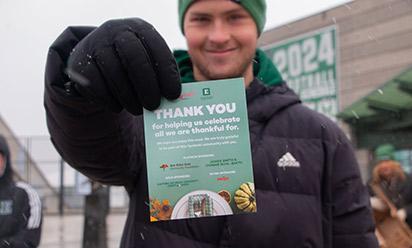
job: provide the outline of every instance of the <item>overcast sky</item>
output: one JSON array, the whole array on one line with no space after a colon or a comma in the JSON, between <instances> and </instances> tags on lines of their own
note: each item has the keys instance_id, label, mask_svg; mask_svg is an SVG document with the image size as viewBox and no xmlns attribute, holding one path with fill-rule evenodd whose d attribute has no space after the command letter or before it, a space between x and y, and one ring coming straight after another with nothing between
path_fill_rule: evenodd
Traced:
<instances>
[{"instance_id":1,"label":"overcast sky","mask_svg":"<svg viewBox=\"0 0 412 248\"><path fill-rule=\"evenodd\" d=\"M141 0L39 0L35 1L25 0L0 0L0 116L17 136L48 135L45 120L43 101L44 68L48 47L61 32L69 25L98 25L109 19L129 17L140 17L151 23L164 37L171 49L187 47L178 27L177 14L177 0L155 0L151 1ZM268 0L268 13L266 29L272 28L319 12L350 1L348 0L289 0L285 1L273 0Z\"/></svg>"}]
</instances>

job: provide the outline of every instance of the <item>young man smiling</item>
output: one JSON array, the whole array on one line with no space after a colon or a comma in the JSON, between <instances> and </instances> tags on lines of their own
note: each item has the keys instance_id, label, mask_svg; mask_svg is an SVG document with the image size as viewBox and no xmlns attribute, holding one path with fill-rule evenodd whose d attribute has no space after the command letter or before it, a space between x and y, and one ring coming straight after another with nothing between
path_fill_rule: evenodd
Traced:
<instances>
[{"instance_id":1,"label":"young man smiling","mask_svg":"<svg viewBox=\"0 0 412 248\"><path fill-rule=\"evenodd\" d=\"M258 32L256 24L253 18L242 6L229 1L224 1L214 0L212 1L200 1L189 8L186 12L183 24L183 28L187 42L189 55L193 63L193 69L196 80L205 80L231 78L236 77L243 76L247 85L253 80L253 66L252 61L255 55L257 44Z\"/></svg>"},{"instance_id":2,"label":"young man smiling","mask_svg":"<svg viewBox=\"0 0 412 248\"><path fill-rule=\"evenodd\" d=\"M325 117L304 107L296 95L287 86L270 60L257 47L257 40L264 26L266 5L264 0L179 0L179 23L187 41L188 51L175 51L172 55L162 38L149 24L139 19L110 20L99 27L71 27L64 31L50 48L46 70L45 103L49 130L55 146L68 163L93 179L104 183L125 186L130 196L130 208L122 240L122 247L354 247L377 247L368 196L360 177L358 167L350 143L336 125ZM197 81L230 78L242 76L245 80L249 119L250 135L257 202L257 213L251 214L158 222L149 223L145 152L141 113L143 108L154 111L159 105L161 96L171 100L180 96L181 83Z\"/></svg>"}]
</instances>

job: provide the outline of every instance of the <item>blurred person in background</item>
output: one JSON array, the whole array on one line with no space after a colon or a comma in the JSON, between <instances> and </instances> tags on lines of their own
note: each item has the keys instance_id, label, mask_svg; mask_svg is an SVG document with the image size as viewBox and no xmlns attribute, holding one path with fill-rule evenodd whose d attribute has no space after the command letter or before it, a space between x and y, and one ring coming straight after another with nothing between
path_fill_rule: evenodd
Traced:
<instances>
[{"instance_id":1,"label":"blurred person in background","mask_svg":"<svg viewBox=\"0 0 412 248\"><path fill-rule=\"evenodd\" d=\"M110 20L98 27L68 27L50 47L45 74L45 104L48 126L52 141L63 158L72 166L90 178L105 184L123 185L130 195L130 208L123 234L121 247L197 247L202 248L225 247L287 247L369 248L378 246L376 239L367 189L362 182L352 146L342 131L328 118L305 107L294 92L285 83L270 59L256 47L266 19L266 2L262 0L179 0L178 9L180 26L188 44L188 51L176 51L172 54L163 39L149 23L137 18ZM142 112L143 108L154 110L158 108L162 97L175 100L181 94L181 83L232 78L244 77L249 123L257 206L256 213L229 216L150 222ZM170 205L165 205L165 211L170 210Z\"/></svg>"},{"instance_id":2,"label":"blurred person in background","mask_svg":"<svg viewBox=\"0 0 412 248\"><path fill-rule=\"evenodd\" d=\"M396 212L390 213L393 217L397 217L412 227L412 176L404 171L400 163L396 161L394 156L395 148L392 144L382 144L375 151L375 156L376 164L373 170L371 183L379 185L387 197L393 204L396 208ZM379 198L372 193L371 202L372 206L374 209L382 212L389 211L388 206Z\"/></svg>"},{"instance_id":3,"label":"blurred person in background","mask_svg":"<svg viewBox=\"0 0 412 248\"><path fill-rule=\"evenodd\" d=\"M0 248L31 248L38 247L41 237L42 215L42 209L40 199L35 190L29 185L23 182L15 182L13 179L13 173L11 165L11 159L9 147L5 138L0 134Z\"/></svg>"}]
</instances>

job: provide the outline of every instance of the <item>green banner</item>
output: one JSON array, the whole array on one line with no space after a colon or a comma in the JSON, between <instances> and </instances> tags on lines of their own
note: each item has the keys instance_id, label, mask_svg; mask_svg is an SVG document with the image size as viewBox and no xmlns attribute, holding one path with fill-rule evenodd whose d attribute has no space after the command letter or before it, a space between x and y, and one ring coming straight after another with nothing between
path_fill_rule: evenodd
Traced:
<instances>
[{"instance_id":1,"label":"green banner","mask_svg":"<svg viewBox=\"0 0 412 248\"><path fill-rule=\"evenodd\" d=\"M265 52L272 60L289 86L299 95L301 99L308 107L326 115L336 122L336 115L338 112L338 102L337 95L338 87L337 64L337 30L335 26L332 26L294 37L261 48L265 51Z\"/></svg>"}]
</instances>

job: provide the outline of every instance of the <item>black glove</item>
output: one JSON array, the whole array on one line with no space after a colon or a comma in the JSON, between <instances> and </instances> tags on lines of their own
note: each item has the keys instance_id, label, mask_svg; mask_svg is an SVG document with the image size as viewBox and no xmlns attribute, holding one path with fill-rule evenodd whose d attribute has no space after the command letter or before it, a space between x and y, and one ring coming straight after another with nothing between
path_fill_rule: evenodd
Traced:
<instances>
[{"instance_id":1,"label":"black glove","mask_svg":"<svg viewBox=\"0 0 412 248\"><path fill-rule=\"evenodd\" d=\"M176 63L170 50L162 37L149 23L137 18L111 20L106 22L83 38L74 48L69 58L66 71L75 88L79 94L118 113L124 108L131 113L137 115L142 113L142 107L152 111L159 106L161 96L171 99L177 99L181 92L180 79Z\"/></svg>"}]
</instances>

